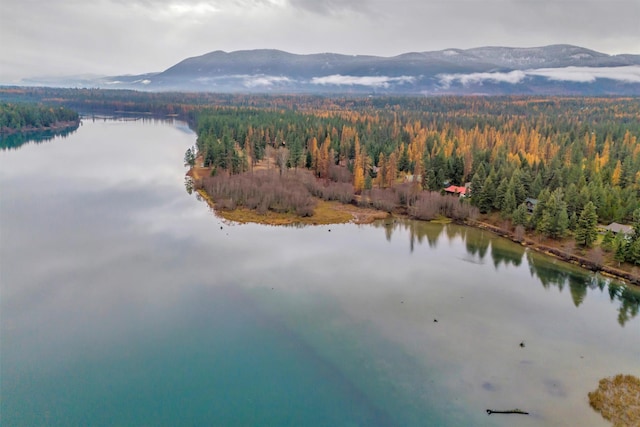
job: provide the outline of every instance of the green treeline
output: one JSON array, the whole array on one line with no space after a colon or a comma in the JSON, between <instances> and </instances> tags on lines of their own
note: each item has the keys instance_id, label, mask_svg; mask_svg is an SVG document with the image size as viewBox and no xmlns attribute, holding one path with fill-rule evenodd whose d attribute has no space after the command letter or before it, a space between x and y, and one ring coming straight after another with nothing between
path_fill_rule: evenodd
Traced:
<instances>
[{"instance_id":1,"label":"green treeline","mask_svg":"<svg viewBox=\"0 0 640 427\"><path fill-rule=\"evenodd\" d=\"M332 181L338 167L348 171L355 194L369 194L373 190L391 190L410 182L419 187L414 191L442 191L446 185L468 186L470 194L462 203L470 203L486 214L497 212L510 224L552 238L574 237L580 246L590 247L596 239L596 224L614 222L633 224L636 236L625 238L621 235L608 248L621 253L616 259L640 263L640 98L444 98L377 98L327 103L314 98L311 106L301 103L294 108L274 108L218 107L201 111L197 117L198 151L206 165L233 175L248 171L261 159L270 158L282 168L307 168L321 179ZM401 202L409 213L417 206L417 197L407 197Z\"/></svg>"},{"instance_id":2,"label":"green treeline","mask_svg":"<svg viewBox=\"0 0 640 427\"><path fill-rule=\"evenodd\" d=\"M61 123L77 123L79 119L78 113L64 107L59 106L55 107L38 104L18 103L0 103L0 132L15 132L27 130L38 130L49 129L56 126Z\"/></svg>"}]
</instances>

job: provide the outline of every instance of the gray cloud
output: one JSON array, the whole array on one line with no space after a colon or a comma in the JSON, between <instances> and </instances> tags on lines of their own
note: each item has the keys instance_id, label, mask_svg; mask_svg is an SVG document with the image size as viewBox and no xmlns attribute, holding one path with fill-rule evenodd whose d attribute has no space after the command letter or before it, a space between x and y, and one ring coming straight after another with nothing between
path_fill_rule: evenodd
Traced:
<instances>
[{"instance_id":1,"label":"gray cloud","mask_svg":"<svg viewBox=\"0 0 640 427\"><path fill-rule=\"evenodd\" d=\"M640 83L640 66L608 67L572 67L535 69L520 71L515 71L504 73L500 72L482 73L458 74L442 74L438 76L441 85L445 88L450 87L453 83L458 82L465 86L473 84L482 84L483 82L504 83L516 84L531 76L545 77L549 80L583 83L589 83L594 82L598 79L608 79L628 83Z\"/></svg>"},{"instance_id":2,"label":"gray cloud","mask_svg":"<svg viewBox=\"0 0 640 427\"><path fill-rule=\"evenodd\" d=\"M640 66L627 66L625 67L601 67L597 68L589 67L571 67L552 69L544 69L532 70L525 72L529 75L546 77L550 80L588 83L593 82L597 79L609 79L629 83L640 83Z\"/></svg>"},{"instance_id":3,"label":"gray cloud","mask_svg":"<svg viewBox=\"0 0 640 427\"><path fill-rule=\"evenodd\" d=\"M113 75L160 71L185 58L216 50L232 51L241 49L276 48L297 53L328 52L390 56L405 52L475 47L486 45L537 46L558 43L574 44L609 53L640 53L640 36L637 29L637 18L640 14L640 0L489 0L482 2L463 0L344 0L98 0L89 2L77 0L3 0L0 18L0 84L32 76L91 73Z\"/></svg>"},{"instance_id":4,"label":"gray cloud","mask_svg":"<svg viewBox=\"0 0 640 427\"><path fill-rule=\"evenodd\" d=\"M270 87L275 84L284 83L288 83L292 81L289 78L280 76L269 76L265 75L263 76L243 76L244 81L243 85L248 88Z\"/></svg>"},{"instance_id":5,"label":"gray cloud","mask_svg":"<svg viewBox=\"0 0 640 427\"><path fill-rule=\"evenodd\" d=\"M462 74L442 74L438 76L441 86L448 87L453 83L457 81L466 86L472 84L481 83L487 81L497 83L509 83L513 84L521 82L526 76L525 72L519 70L505 73L503 72L491 72Z\"/></svg>"},{"instance_id":6,"label":"gray cloud","mask_svg":"<svg viewBox=\"0 0 640 427\"><path fill-rule=\"evenodd\" d=\"M294 7L309 11L316 13L334 15L343 12L368 12L370 9L371 0L289 0L289 3Z\"/></svg>"},{"instance_id":7,"label":"gray cloud","mask_svg":"<svg viewBox=\"0 0 640 427\"><path fill-rule=\"evenodd\" d=\"M388 88L390 83L408 83L413 82L416 78L409 76L392 77L384 76L359 76L337 75L330 75L328 76L312 78L311 83L321 85L346 85L350 86L355 85Z\"/></svg>"}]
</instances>

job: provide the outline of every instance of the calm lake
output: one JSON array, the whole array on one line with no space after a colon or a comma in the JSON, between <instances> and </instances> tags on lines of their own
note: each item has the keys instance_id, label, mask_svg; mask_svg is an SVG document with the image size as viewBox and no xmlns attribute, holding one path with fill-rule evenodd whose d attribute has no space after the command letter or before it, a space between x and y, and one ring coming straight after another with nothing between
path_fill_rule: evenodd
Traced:
<instances>
[{"instance_id":1,"label":"calm lake","mask_svg":"<svg viewBox=\"0 0 640 427\"><path fill-rule=\"evenodd\" d=\"M388 221L366 226L338 225L300 228L226 224L212 214L207 205L185 190L183 152L195 143L195 135L182 121L114 120L86 118L75 133L38 144L31 143L0 152L1 416L2 426L206 426L607 426L603 419L588 406L587 393L596 388L600 378L623 372L640 376L640 337L639 294L576 268L535 253L483 231L451 225ZM486 415L485 410L521 409L532 415Z\"/></svg>"}]
</instances>

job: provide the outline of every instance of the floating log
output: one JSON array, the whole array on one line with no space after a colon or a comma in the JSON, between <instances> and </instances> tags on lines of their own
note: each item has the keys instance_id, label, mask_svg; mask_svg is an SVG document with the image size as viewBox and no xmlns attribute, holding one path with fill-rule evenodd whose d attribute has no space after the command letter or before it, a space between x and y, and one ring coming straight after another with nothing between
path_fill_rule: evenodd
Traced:
<instances>
[{"instance_id":1,"label":"floating log","mask_svg":"<svg viewBox=\"0 0 640 427\"><path fill-rule=\"evenodd\" d=\"M520 409L516 409L503 411L487 409L486 411L488 415L495 414L516 414L529 415L529 413L521 410Z\"/></svg>"}]
</instances>

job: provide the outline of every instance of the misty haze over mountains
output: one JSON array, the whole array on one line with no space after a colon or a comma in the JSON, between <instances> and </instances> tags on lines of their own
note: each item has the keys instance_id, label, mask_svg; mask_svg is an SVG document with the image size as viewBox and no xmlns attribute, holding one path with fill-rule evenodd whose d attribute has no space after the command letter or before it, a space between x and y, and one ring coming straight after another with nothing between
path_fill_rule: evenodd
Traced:
<instances>
[{"instance_id":1,"label":"misty haze over mountains","mask_svg":"<svg viewBox=\"0 0 640 427\"><path fill-rule=\"evenodd\" d=\"M35 79L23 80L24 85L37 85L131 89L150 91L184 91L282 93L422 94L429 95L458 94L605 95L640 95L640 55L608 55L584 48L567 45L553 45L536 48L484 47L469 49L451 49L429 52L413 52L391 57L344 55L329 53L302 55L267 49L230 52L216 51L184 60L162 72L140 75L93 78Z\"/></svg>"}]
</instances>

